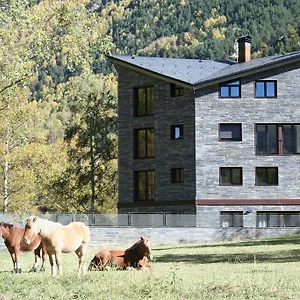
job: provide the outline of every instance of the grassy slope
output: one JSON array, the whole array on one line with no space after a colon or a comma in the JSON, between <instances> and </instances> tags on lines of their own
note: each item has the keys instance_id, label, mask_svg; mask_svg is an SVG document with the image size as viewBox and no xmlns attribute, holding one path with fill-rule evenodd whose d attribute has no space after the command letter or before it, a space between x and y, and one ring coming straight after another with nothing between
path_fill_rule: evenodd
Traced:
<instances>
[{"instance_id":1,"label":"grassy slope","mask_svg":"<svg viewBox=\"0 0 300 300\"><path fill-rule=\"evenodd\" d=\"M299 279L300 257L300 237L295 236L269 240L208 244L186 244L154 246L153 251L155 258L152 271L139 272L135 271L122 271L90 272L82 278L76 278L77 261L75 254L64 254L63 259L63 277L58 279L50 277L50 267L48 261L46 273L29 274L25 272L17 275L11 273L12 265L8 251L0 251L0 299L125 299L237 299L300 299L300 283ZM22 267L24 271L29 269L33 260L33 253L22 253ZM90 251L89 260L93 257L94 251Z\"/></svg>"}]
</instances>

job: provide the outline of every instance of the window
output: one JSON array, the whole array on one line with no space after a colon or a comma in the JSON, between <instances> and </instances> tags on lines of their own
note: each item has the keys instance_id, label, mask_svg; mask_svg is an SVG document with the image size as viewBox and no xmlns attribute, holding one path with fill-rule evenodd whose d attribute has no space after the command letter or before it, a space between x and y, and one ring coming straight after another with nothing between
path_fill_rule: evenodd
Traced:
<instances>
[{"instance_id":1,"label":"window","mask_svg":"<svg viewBox=\"0 0 300 300\"><path fill-rule=\"evenodd\" d=\"M219 124L219 140L222 141L242 141L242 125L239 123L235 124Z\"/></svg>"},{"instance_id":2,"label":"window","mask_svg":"<svg viewBox=\"0 0 300 300\"><path fill-rule=\"evenodd\" d=\"M135 88L134 91L135 114L135 116L146 116L153 115L154 113L154 88L152 87L143 87L139 88Z\"/></svg>"},{"instance_id":3,"label":"window","mask_svg":"<svg viewBox=\"0 0 300 300\"><path fill-rule=\"evenodd\" d=\"M220 223L221 227L243 227L243 212L235 211L226 212L222 211L220 217Z\"/></svg>"},{"instance_id":4,"label":"window","mask_svg":"<svg viewBox=\"0 0 300 300\"><path fill-rule=\"evenodd\" d=\"M184 87L178 85L173 83L171 83L170 86L170 96L172 97L176 97L183 96L184 94Z\"/></svg>"},{"instance_id":5,"label":"window","mask_svg":"<svg viewBox=\"0 0 300 300\"><path fill-rule=\"evenodd\" d=\"M221 186L236 185L242 185L242 168L240 167L221 167L220 170L220 178L219 183Z\"/></svg>"},{"instance_id":6,"label":"window","mask_svg":"<svg viewBox=\"0 0 300 300\"><path fill-rule=\"evenodd\" d=\"M137 171L135 172L134 173L134 181L135 201L154 201L155 185L154 171Z\"/></svg>"},{"instance_id":7,"label":"window","mask_svg":"<svg viewBox=\"0 0 300 300\"><path fill-rule=\"evenodd\" d=\"M274 212L257 212L256 226L261 228L262 227L300 227L300 212L297 211L293 212L276 212L272 211Z\"/></svg>"},{"instance_id":8,"label":"window","mask_svg":"<svg viewBox=\"0 0 300 300\"><path fill-rule=\"evenodd\" d=\"M256 170L256 185L261 186L268 186L273 185L271 186L278 185L278 167L257 167Z\"/></svg>"},{"instance_id":9,"label":"window","mask_svg":"<svg viewBox=\"0 0 300 300\"><path fill-rule=\"evenodd\" d=\"M266 80L264 81L256 81L255 84L255 97L258 98L276 98L277 96L277 81L273 80Z\"/></svg>"},{"instance_id":10,"label":"window","mask_svg":"<svg viewBox=\"0 0 300 300\"><path fill-rule=\"evenodd\" d=\"M294 154L300 154L300 124L256 124L256 154L277 154L281 155Z\"/></svg>"},{"instance_id":11,"label":"window","mask_svg":"<svg viewBox=\"0 0 300 300\"><path fill-rule=\"evenodd\" d=\"M182 168L173 168L175 169L171 169L171 182L174 183L183 183L184 181L184 169Z\"/></svg>"},{"instance_id":12,"label":"window","mask_svg":"<svg viewBox=\"0 0 300 300\"><path fill-rule=\"evenodd\" d=\"M171 139L183 139L183 125L173 125L170 127L171 133Z\"/></svg>"},{"instance_id":13,"label":"window","mask_svg":"<svg viewBox=\"0 0 300 300\"><path fill-rule=\"evenodd\" d=\"M137 158L153 158L154 156L154 129L152 128L148 128L146 129L135 129L134 132L134 157Z\"/></svg>"},{"instance_id":14,"label":"window","mask_svg":"<svg viewBox=\"0 0 300 300\"><path fill-rule=\"evenodd\" d=\"M235 81L229 82L228 82L224 84L220 85L219 91L219 95L220 97L233 98L240 98L241 96L241 84L240 80Z\"/></svg>"}]
</instances>

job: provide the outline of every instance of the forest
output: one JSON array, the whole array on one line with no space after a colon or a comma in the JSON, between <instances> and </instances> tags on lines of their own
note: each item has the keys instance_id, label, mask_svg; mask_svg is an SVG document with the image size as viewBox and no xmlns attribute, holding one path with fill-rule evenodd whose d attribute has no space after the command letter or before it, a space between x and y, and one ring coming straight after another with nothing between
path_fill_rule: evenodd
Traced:
<instances>
[{"instance_id":1,"label":"forest","mask_svg":"<svg viewBox=\"0 0 300 300\"><path fill-rule=\"evenodd\" d=\"M117 73L105 55L112 54L229 60L236 60L236 42L238 37L249 34L252 38L252 58L300 50L300 7L297 0L194 0L134 0L39 0L0 0L0 109L1 113L0 130L0 209L5 213L75 212L82 213L116 213L118 195L117 182L118 178L117 161Z\"/></svg>"}]
</instances>

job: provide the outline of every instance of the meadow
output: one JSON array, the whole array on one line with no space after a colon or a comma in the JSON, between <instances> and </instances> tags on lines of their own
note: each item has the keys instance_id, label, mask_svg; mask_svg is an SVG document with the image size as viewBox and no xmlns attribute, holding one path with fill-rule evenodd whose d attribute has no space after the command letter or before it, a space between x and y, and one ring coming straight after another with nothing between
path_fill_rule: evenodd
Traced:
<instances>
[{"instance_id":1,"label":"meadow","mask_svg":"<svg viewBox=\"0 0 300 300\"><path fill-rule=\"evenodd\" d=\"M0 300L19 299L113 299L173 299L265 299L300 299L300 282L299 278L300 262L300 236L290 236L273 239L253 240L241 242L231 242L211 244L187 244L165 245L153 245L153 251L154 257L151 271L125 271L113 270L101 272L97 271L90 271L84 276L80 278L76 277L77 259L75 254L63 254L63 276L59 278L52 278L50 274L50 266L47 260L46 273L27 273L33 262L33 253L22 253L21 261L23 273L19 274L12 274L12 263L8 251L0 251ZM96 252L94 248L89 250L88 262Z\"/></svg>"}]
</instances>

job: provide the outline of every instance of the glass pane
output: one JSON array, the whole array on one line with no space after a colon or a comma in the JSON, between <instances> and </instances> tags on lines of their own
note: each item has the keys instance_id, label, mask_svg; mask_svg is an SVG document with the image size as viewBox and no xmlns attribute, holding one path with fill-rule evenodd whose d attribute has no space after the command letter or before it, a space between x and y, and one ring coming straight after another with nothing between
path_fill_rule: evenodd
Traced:
<instances>
[{"instance_id":1,"label":"glass pane","mask_svg":"<svg viewBox=\"0 0 300 300\"><path fill-rule=\"evenodd\" d=\"M155 186L155 184L154 171L151 171L147 172L148 176L147 175L148 183L147 181L148 185L147 185L148 187L148 200L154 200Z\"/></svg>"},{"instance_id":2,"label":"glass pane","mask_svg":"<svg viewBox=\"0 0 300 300\"><path fill-rule=\"evenodd\" d=\"M241 185L242 182L241 177L241 168L233 168L231 169L232 173L232 184L239 185Z\"/></svg>"},{"instance_id":3,"label":"glass pane","mask_svg":"<svg viewBox=\"0 0 300 300\"><path fill-rule=\"evenodd\" d=\"M137 115L140 116L145 115L146 113L146 90L143 88L139 88L138 91L138 97L137 102L138 100L137 107Z\"/></svg>"},{"instance_id":4,"label":"glass pane","mask_svg":"<svg viewBox=\"0 0 300 300\"><path fill-rule=\"evenodd\" d=\"M257 214L257 227L268 227L267 221L268 217L267 214Z\"/></svg>"},{"instance_id":5,"label":"glass pane","mask_svg":"<svg viewBox=\"0 0 300 300\"><path fill-rule=\"evenodd\" d=\"M270 225L268 226L273 227L280 227L280 215L276 214L270 214L269 218L270 222L269 221Z\"/></svg>"},{"instance_id":6,"label":"glass pane","mask_svg":"<svg viewBox=\"0 0 300 300\"><path fill-rule=\"evenodd\" d=\"M278 154L278 146L277 129L277 125L267 125L267 152L271 154Z\"/></svg>"},{"instance_id":7,"label":"glass pane","mask_svg":"<svg viewBox=\"0 0 300 300\"><path fill-rule=\"evenodd\" d=\"M220 184L222 185L226 185L230 184L230 169L228 168L220 168Z\"/></svg>"},{"instance_id":8,"label":"glass pane","mask_svg":"<svg viewBox=\"0 0 300 300\"><path fill-rule=\"evenodd\" d=\"M220 139L222 140L226 140L241 141L241 124L220 124Z\"/></svg>"},{"instance_id":9,"label":"glass pane","mask_svg":"<svg viewBox=\"0 0 300 300\"><path fill-rule=\"evenodd\" d=\"M230 87L230 96L233 97L239 97L240 95L240 88L238 87Z\"/></svg>"},{"instance_id":10,"label":"glass pane","mask_svg":"<svg viewBox=\"0 0 300 300\"><path fill-rule=\"evenodd\" d=\"M259 185L265 184L267 183L265 173L265 168L256 168L256 183Z\"/></svg>"},{"instance_id":11,"label":"glass pane","mask_svg":"<svg viewBox=\"0 0 300 300\"><path fill-rule=\"evenodd\" d=\"M233 216L233 227L243 227L243 215L239 213L235 213Z\"/></svg>"},{"instance_id":12,"label":"glass pane","mask_svg":"<svg viewBox=\"0 0 300 300\"><path fill-rule=\"evenodd\" d=\"M148 89L147 87L147 115L152 115L154 112L154 89L153 87L149 87Z\"/></svg>"},{"instance_id":13,"label":"glass pane","mask_svg":"<svg viewBox=\"0 0 300 300\"><path fill-rule=\"evenodd\" d=\"M283 134L283 153L293 153L293 138L292 129L292 125L284 125L282 126Z\"/></svg>"},{"instance_id":14,"label":"glass pane","mask_svg":"<svg viewBox=\"0 0 300 300\"><path fill-rule=\"evenodd\" d=\"M269 97L274 97L276 96L275 89L275 82L271 81L267 82L266 83L266 94L267 92L266 96Z\"/></svg>"},{"instance_id":15,"label":"glass pane","mask_svg":"<svg viewBox=\"0 0 300 300\"><path fill-rule=\"evenodd\" d=\"M154 157L154 129L148 129L147 132L147 157Z\"/></svg>"},{"instance_id":16,"label":"glass pane","mask_svg":"<svg viewBox=\"0 0 300 300\"><path fill-rule=\"evenodd\" d=\"M223 97L229 97L229 87L227 86L222 86L220 89L220 96Z\"/></svg>"},{"instance_id":17,"label":"glass pane","mask_svg":"<svg viewBox=\"0 0 300 300\"><path fill-rule=\"evenodd\" d=\"M300 152L300 125L294 125L294 147L295 153L299 154Z\"/></svg>"},{"instance_id":18,"label":"glass pane","mask_svg":"<svg viewBox=\"0 0 300 300\"><path fill-rule=\"evenodd\" d=\"M256 82L255 85L256 83L255 96L258 97L265 97L264 84L264 82Z\"/></svg>"},{"instance_id":19,"label":"glass pane","mask_svg":"<svg viewBox=\"0 0 300 300\"><path fill-rule=\"evenodd\" d=\"M146 130L138 130L138 158L142 158L146 157Z\"/></svg>"},{"instance_id":20,"label":"glass pane","mask_svg":"<svg viewBox=\"0 0 300 300\"><path fill-rule=\"evenodd\" d=\"M278 172L277 168L266 168L267 172L268 180L268 185L278 185Z\"/></svg>"},{"instance_id":21,"label":"glass pane","mask_svg":"<svg viewBox=\"0 0 300 300\"><path fill-rule=\"evenodd\" d=\"M138 200L146 200L146 172L138 172Z\"/></svg>"},{"instance_id":22,"label":"glass pane","mask_svg":"<svg viewBox=\"0 0 300 300\"><path fill-rule=\"evenodd\" d=\"M175 132L174 136L175 134L175 139L177 139L181 136L181 132L180 127L175 127Z\"/></svg>"}]
</instances>

